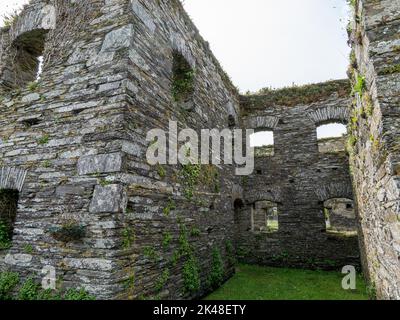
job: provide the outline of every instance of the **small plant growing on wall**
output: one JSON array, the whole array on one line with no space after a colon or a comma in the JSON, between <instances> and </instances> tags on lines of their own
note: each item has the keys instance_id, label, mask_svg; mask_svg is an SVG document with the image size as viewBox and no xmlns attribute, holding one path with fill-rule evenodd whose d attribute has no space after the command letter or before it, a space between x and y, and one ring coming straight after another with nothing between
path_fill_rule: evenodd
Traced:
<instances>
[{"instance_id":1,"label":"small plant growing on wall","mask_svg":"<svg viewBox=\"0 0 400 320\"><path fill-rule=\"evenodd\" d=\"M195 72L183 55L177 51L173 51L173 69L172 90L172 94L175 102L187 102L192 96L194 92L194 76Z\"/></svg>"},{"instance_id":2,"label":"small plant growing on wall","mask_svg":"<svg viewBox=\"0 0 400 320\"><path fill-rule=\"evenodd\" d=\"M86 228L78 223L76 220L69 220L64 222L61 226L54 227L49 229L49 232L51 235L55 240L67 243L68 242L78 241L85 237L86 232Z\"/></svg>"}]
</instances>

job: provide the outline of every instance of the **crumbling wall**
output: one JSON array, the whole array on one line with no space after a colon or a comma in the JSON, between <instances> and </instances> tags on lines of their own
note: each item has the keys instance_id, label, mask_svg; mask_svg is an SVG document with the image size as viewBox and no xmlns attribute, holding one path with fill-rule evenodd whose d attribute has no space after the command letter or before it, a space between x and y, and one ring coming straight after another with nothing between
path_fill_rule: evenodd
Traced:
<instances>
[{"instance_id":1,"label":"crumbling wall","mask_svg":"<svg viewBox=\"0 0 400 320\"><path fill-rule=\"evenodd\" d=\"M359 266L359 255L357 237L339 236L326 232L324 212L324 201L334 198L353 198L347 152L334 149L329 152L319 153L317 137L317 126L332 122L346 123L348 118L350 83L344 80L298 88L291 88L275 91L267 91L257 95L243 96L241 100L243 109L245 126L257 130L267 129L274 131L274 156L266 155L256 158L254 174L243 179L245 205L236 215L236 221L239 225L236 242L238 254L242 261L277 266L336 268L348 265ZM269 201L277 204L279 230L271 232L256 230L252 227L253 219L262 201Z\"/></svg>"},{"instance_id":2,"label":"crumbling wall","mask_svg":"<svg viewBox=\"0 0 400 320\"><path fill-rule=\"evenodd\" d=\"M399 180L399 163L400 155L398 146L399 118L400 60L398 35L400 12L400 0L385 0L379 1L365 0L363 1L354 1L354 18L349 27L350 38L353 48L351 59L350 75L352 79L354 100L351 117L352 123L349 143L352 149L351 164L362 239L362 247L364 270L369 276L372 288L376 289L378 298L387 299L400 299L400 265Z\"/></svg>"},{"instance_id":3,"label":"crumbling wall","mask_svg":"<svg viewBox=\"0 0 400 320\"><path fill-rule=\"evenodd\" d=\"M14 226L12 247L7 253L1 267L20 272L24 277L41 275L43 267L54 266L59 285L67 287L83 287L99 298L190 298L202 296L232 274L235 257L234 243L241 261L271 265L330 268L359 264L357 237L342 237L326 232L323 202L333 198L353 199L348 166L348 156L338 142L333 143L334 153L317 141L316 126L332 121L349 122L352 168L364 265L381 298L399 298L399 266L398 179L397 120L399 55L397 33L400 1L358 1L352 35L355 50L352 60L355 103L351 112L348 107L350 94L347 81L335 81L304 88L292 88L239 98L235 89L177 0L119 0L101 1L34 0L30 3L9 27L0 30L0 168L24 174L13 177L19 200ZM275 149L258 153L254 175L240 179L234 176L234 166L148 165L145 152L152 142L145 139L149 129L169 129L170 120L177 120L179 129L188 127L194 129L236 127L273 130L275 134ZM175 85L176 56L190 71L182 77L193 82ZM44 56L43 72L38 83L34 78L38 67L36 58L39 54ZM263 219L270 219L271 224L264 226ZM182 94L182 86L189 90Z\"/></svg>"},{"instance_id":4,"label":"crumbling wall","mask_svg":"<svg viewBox=\"0 0 400 320\"><path fill-rule=\"evenodd\" d=\"M233 166L222 169L212 166L190 167L148 166L145 155L150 142L145 141L147 131L154 128L167 129L169 119L177 120L180 128L224 128L238 117L236 91L184 11L179 1L58 1L34 1L24 10L11 27L2 30L0 78L5 76L15 33L25 35L42 25L43 8L50 5L54 14L53 27L46 31L43 71L40 82L17 82L12 86L4 86L0 109L0 155L2 167L27 169L26 181L19 195L19 205L14 229L13 244L5 259L5 267L20 272L22 276L40 276L44 266L56 268L57 284L66 287L83 287L99 298L187 298L201 295L233 273L233 203L231 197L233 185ZM174 51L180 53L194 67L194 90L189 107L174 102L172 91L172 68ZM198 175L188 186L183 175ZM189 199L185 196L188 187L193 196ZM216 271L214 279L208 277L212 270Z\"/></svg>"},{"instance_id":5,"label":"crumbling wall","mask_svg":"<svg viewBox=\"0 0 400 320\"><path fill-rule=\"evenodd\" d=\"M11 27L1 30L10 40L16 35L22 36L42 27L44 22L32 17L43 17L42 9L48 6L53 6L55 26L47 32L44 53L44 66L40 81L29 83L2 94L0 118L0 147L1 167L13 167L27 169L26 179L19 196L19 205L14 230L13 245L5 259L6 267L19 272L24 276L42 277L41 270L46 266L55 267L58 283L66 287L83 287L99 297L112 297L117 287L112 275L117 270L115 257L118 244L117 215L112 212L99 214L90 209L95 186L104 183L104 177L108 172L117 170L117 162L110 163L98 162L89 164L85 162L86 157L107 154L117 154L122 149L117 138L123 136L123 125L125 101L124 72L125 66L119 51L123 45L118 40L109 41L113 30L125 25L128 14L125 1L80 1L73 4L69 1L34 1L24 10ZM6 55L2 55L1 64L7 63L11 57ZM108 83L114 83L114 90L108 91ZM122 211L118 205L118 212Z\"/></svg>"}]
</instances>

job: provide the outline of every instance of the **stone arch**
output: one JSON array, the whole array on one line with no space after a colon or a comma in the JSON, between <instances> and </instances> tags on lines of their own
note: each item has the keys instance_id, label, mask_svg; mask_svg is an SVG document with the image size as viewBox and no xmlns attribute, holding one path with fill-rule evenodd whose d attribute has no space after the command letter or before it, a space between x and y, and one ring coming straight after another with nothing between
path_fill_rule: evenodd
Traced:
<instances>
[{"instance_id":1,"label":"stone arch","mask_svg":"<svg viewBox=\"0 0 400 320\"><path fill-rule=\"evenodd\" d=\"M226 109L228 113L228 126L229 128L233 128L238 124L239 120L238 114L232 102L230 101L229 100L226 104Z\"/></svg>"},{"instance_id":2,"label":"stone arch","mask_svg":"<svg viewBox=\"0 0 400 320\"><path fill-rule=\"evenodd\" d=\"M22 87L28 83L35 80L38 72L39 66L38 57L43 55L47 33L56 28L56 10L54 6L39 2L27 6L15 20L15 22L7 29L3 29L1 40L0 60L3 62L0 66L0 85L5 90L10 90Z\"/></svg>"},{"instance_id":3,"label":"stone arch","mask_svg":"<svg viewBox=\"0 0 400 320\"><path fill-rule=\"evenodd\" d=\"M329 123L336 122L347 124L349 117L349 108L347 107L328 106L326 107L318 108L318 109L311 111L307 114L308 118L318 126Z\"/></svg>"},{"instance_id":4,"label":"stone arch","mask_svg":"<svg viewBox=\"0 0 400 320\"><path fill-rule=\"evenodd\" d=\"M250 117L246 119L245 123L246 129L256 129L254 130L261 129L272 130L276 128L279 122L279 118L274 116L253 116L255 117Z\"/></svg>"},{"instance_id":5,"label":"stone arch","mask_svg":"<svg viewBox=\"0 0 400 320\"><path fill-rule=\"evenodd\" d=\"M330 184L318 186L315 187L314 192L317 197L319 201L323 202L330 199L337 198L345 198L349 199L354 200L353 192L352 187L350 183L332 183Z\"/></svg>"}]
</instances>

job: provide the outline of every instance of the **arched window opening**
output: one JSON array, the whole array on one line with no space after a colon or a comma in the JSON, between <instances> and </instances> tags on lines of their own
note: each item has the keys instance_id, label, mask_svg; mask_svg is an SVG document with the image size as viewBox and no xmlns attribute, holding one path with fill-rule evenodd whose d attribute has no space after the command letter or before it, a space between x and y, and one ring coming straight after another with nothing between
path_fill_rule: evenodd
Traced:
<instances>
[{"instance_id":1,"label":"arched window opening","mask_svg":"<svg viewBox=\"0 0 400 320\"><path fill-rule=\"evenodd\" d=\"M341 152L346 150L347 128L344 124L340 123L332 123L328 124L322 125L317 128L317 135L319 152L324 153L330 153Z\"/></svg>"},{"instance_id":2,"label":"arched window opening","mask_svg":"<svg viewBox=\"0 0 400 320\"><path fill-rule=\"evenodd\" d=\"M194 85L195 71L184 56L180 52L175 50L173 53L172 86L172 95L175 102L180 104L184 109L193 109L193 97L195 88Z\"/></svg>"},{"instance_id":3,"label":"arched window opening","mask_svg":"<svg viewBox=\"0 0 400 320\"><path fill-rule=\"evenodd\" d=\"M251 216L252 224L252 232L273 233L279 231L279 224L278 207L277 203L272 202L268 201L257 201L254 205L252 212L252 218Z\"/></svg>"},{"instance_id":4,"label":"arched window opening","mask_svg":"<svg viewBox=\"0 0 400 320\"><path fill-rule=\"evenodd\" d=\"M324 212L327 232L338 233L353 234L357 234L356 224L356 220L354 204L353 200L344 198L333 198L324 202Z\"/></svg>"},{"instance_id":5,"label":"arched window opening","mask_svg":"<svg viewBox=\"0 0 400 320\"><path fill-rule=\"evenodd\" d=\"M22 34L13 42L12 47L13 52L9 59L10 60L2 77L2 86L6 89L12 90L25 87L29 84L39 80L43 69L43 57L46 35L49 30L37 29Z\"/></svg>"},{"instance_id":6,"label":"arched window opening","mask_svg":"<svg viewBox=\"0 0 400 320\"><path fill-rule=\"evenodd\" d=\"M4 189L0 189L0 251L7 249L11 246L12 237L13 233L15 220L17 211L18 197L19 194L17 190Z\"/></svg>"},{"instance_id":7,"label":"arched window opening","mask_svg":"<svg viewBox=\"0 0 400 320\"><path fill-rule=\"evenodd\" d=\"M273 131L267 130L265 131L260 131L255 133L250 136L250 146L255 148L255 156L258 157L273 156L274 154L274 136Z\"/></svg>"}]
</instances>

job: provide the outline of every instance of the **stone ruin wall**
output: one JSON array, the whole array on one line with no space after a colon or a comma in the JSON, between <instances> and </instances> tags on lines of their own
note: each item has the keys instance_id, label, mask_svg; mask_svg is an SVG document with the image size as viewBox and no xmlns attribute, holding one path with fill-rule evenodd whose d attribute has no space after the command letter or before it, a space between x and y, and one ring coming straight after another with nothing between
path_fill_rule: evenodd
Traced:
<instances>
[{"instance_id":1,"label":"stone ruin wall","mask_svg":"<svg viewBox=\"0 0 400 320\"><path fill-rule=\"evenodd\" d=\"M216 251L221 256L224 280L232 274L235 257L231 244L236 244L238 257L244 261L263 264L329 268L334 265L358 263L356 238L339 238L326 234L321 204L331 196L353 199L348 168L348 156L343 152L319 153L315 126L333 119L353 123L348 97L340 90L311 102L292 105L270 104L267 96L240 97L232 85L178 1L107 0L87 1L48 0L31 2L12 26L0 32L0 83L3 91L0 107L0 167L17 169L11 188L20 191L12 248L6 254L2 268L9 268L26 276L35 274L39 277L44 265L54 266L64 286L83 286L98 298L192 298L201 296L209 290L207 284ZM358 69L366 76L368 92L375 107L369 121L361 117L358 128L350 134L357 138L350 162L358 211L362 262L381 298L399 298L399 241L396 132L397 134L398 74L394 73L398 57L396 32L400 3L396 1L359 1L354 45ZM149 166L145 160L147 131L154 128L168 129L168 119L179 121L179 128L225 128L229 126L273 129L275 133L274 157L256 158L256 172L248 178L235 177L232 166L202 167L200 176L209 178L190 186L195 195L191 200L186 197L188 185L181 166ZM171 93L173 52L179 52L195 71L195 89L186 105L175 104ZM44 46L44 66L39 87L27 84L33 73L25 73L18 79L13 71L21 67L15 56L16 48L24 48L32 37L37 40L30 47ZM271 234L250 232L248 228L251 209L265 210L274 203L278 203L279 231ZM73 218L86 230L82 239L66 243L55 238L51 231ZM185 270L196 265L202 285L194 291L185 291ZM27 175L22 189L18 189L18 177ZM363 100L358 100L358 109L367 103L365 91ZM26 244L33 246L27 253Z\"/></svg>"},{"instance_id":2,"label":"stone ruin wall","mask_svg":"<svg viewBox=\"0 0 400 320\"><path fill-rule=\"evenodd\" d=\"M362 246L364 268L377 292L378 298L385 299L400 299L400 206L399 171L400 151L398 147L400 124L399 110L400 96L400 57L399 52L400 0L384 0L380 1L364 0L356 3L350 38L353 48L353 54L350 75L355 86L359 84L353 104L351 115L352 122L351 143L353 147L351 161L355 194L359 215L360 233L363 237Z\"/></svg>"},{"instance_id":3,"label":"stone ruin wall","mask_svg":"<svg viewBox=\"0 0 400 320\"><path fill-rule=\"evenodd\" d=\"M254 174L243 179L244 199L244 206L236 210L235 216L237 228L237 248L240 259L245 262L271 265L329 269L349 265L360 266L357 236L344 236L327 233L324 212L324 201L335 198L346 198L352 200L353 196L349 168L349 160L346 152L333 149L329 152L319 153L319 143L317 139L317 126L333 122L348 123L350 83L346 81L337 81L329 83L334 89L313 98L306 97L310 101L306 103L296 102L297 96L292 100L284 95L282 101L271 98L272 92L253 96L242 96L242 102L245 127L257 130L271 130L274 134L274 155L256 157ZM266 232L255 229L253 219L265 200L277 204L279 230L274 232Z\"/></svg>"}]
</instances>

